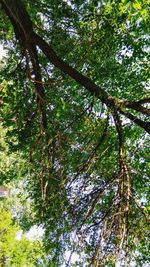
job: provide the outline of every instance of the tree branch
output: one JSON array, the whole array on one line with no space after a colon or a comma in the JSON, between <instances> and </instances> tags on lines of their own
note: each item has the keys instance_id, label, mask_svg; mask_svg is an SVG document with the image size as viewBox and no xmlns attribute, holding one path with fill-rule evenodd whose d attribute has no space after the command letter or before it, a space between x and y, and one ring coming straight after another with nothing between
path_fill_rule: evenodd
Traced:
<instances>
[{"instance_id":1,"label":"tree branch","mask_svg":"<svg viewBox=\"0 0 150 267\"><path fill-rule=\"evenodd\" d=\"M140 105L146 102L142 100L136 102L128 103L127 101L116 99L110 95L101 87L97 85L90 79L86 77L79 72L75 69L67 64L64 60L62 60L50 46L47 42L42 39L39 35L34 32L32 22L24 6L21 1L17 0L0 0L5 10L11 21L13 26L16 33L16 36L22 45L26 47L29 43L35 46L38 46L54 66L56 67L64 73L68 75L73 79L79 84L87 89L90 93L98 98L112 110L116 107L120 113L124 115L139 126L145 130L150 134L150 127L149 123L143 121L137 118L131 114L127 112L122 110L121 106L125 108L131 108L147 115L149 114L149 110ZM140 109L138 106L139 103Z\"/></svg>"},{"instance_id":2,"label":"tree branch","mask_svg":"<svg viewBox=\"0 0 150 267\"><path fill-rule=\"evenodd\" d=\"M149 104L150 102L150 98L146 98L144 99L140 99L142 100L132 102L124 101L124 107L130 108L137 111L149 116L150 114L150 109L147 108L142 106L144 104Z\"/></svg>"},{"instance_id":3,"label":"tree branch","mask_svg":"<svg viewBox=\"0 0 150 267\"><path fill-rule=\"evenodd\" d=\"M142 128L147 132L150 134L150 122L144 122L144 121L140 119L128 112L121 109L119 109L119 112L124 115L124 116L128 118L133 122L135 123Z\"/></svg>"}]
</instances>

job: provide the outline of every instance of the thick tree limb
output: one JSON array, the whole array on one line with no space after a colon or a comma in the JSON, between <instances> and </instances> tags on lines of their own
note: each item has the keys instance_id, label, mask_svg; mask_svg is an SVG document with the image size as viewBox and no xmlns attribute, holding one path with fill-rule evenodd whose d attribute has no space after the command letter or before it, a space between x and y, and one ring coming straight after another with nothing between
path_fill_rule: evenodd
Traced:
<instances>
[{"instance_id":1,"label":"thick tree limb","mask_svg":"<svg viewBox=\"0 0 150 267\"><path fill-rule=\"evenodd\" d=\"M138 101L130 102L129 102L125 100L123 104L124 106L125 107L130 108L137 111L142 113L146 115L150 115L150 109L142 106L144 104L150 104L150 98L144 98L146 99L142 99Z\"/></svg>"},{"instance_id":2,"label":"thick tree limb","mask_svg":"<svg viewBox=\"0 0 150 267\"><path fill-rule=\"evenodd\" d=\"M142 100L135 102L130 103L125 100L115 99L99 86L95 84L92 80L86 77L79 72L75 69L67 64L64 60L62 60L50 46L47 42L42 39L39 35L35 33L33 29L32 22L24 6L21 1L17 0L0 0L0 2L4 8L13 25L16 36L20 42L24 47L33 46L38 46L54 66L61 70L64 73L68 75L72 78L79 84L86 88L90 93L98 98L112 110L116 107L120 113L124 115L139 126L149 133L150 133L150 128L149 123L143 121L135 117L128 112L124 111L125 108L130 108L145 114L149 116L149 109L145 108L146 107L140 106L144 103Z\"/></svg>"},{"instance_id":3,"label":"thick tree limb","mask_svg":"<svg viewBox=\"0 0 150 267\"><path fill-rule=\"evenodd\" d=\"M124 116L128 118L133 122L140 126L142 128L147 132L150 134L150 122L145 121L145 122L142 120L138 118L132 114L124 110L120 109L120 113L124 115Z\"/></svg>"}]
</instances>

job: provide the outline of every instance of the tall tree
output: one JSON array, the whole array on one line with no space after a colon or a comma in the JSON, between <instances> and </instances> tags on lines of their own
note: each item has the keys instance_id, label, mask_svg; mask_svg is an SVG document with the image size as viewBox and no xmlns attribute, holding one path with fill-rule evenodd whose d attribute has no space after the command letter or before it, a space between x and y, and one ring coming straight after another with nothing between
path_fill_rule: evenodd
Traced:
<instances>
[{"instance_id":1,"label":"tall tree","mask_svg":"<svg viewBox=\"0 0 150 267\"><path fill-rule=\"evenodd\" d=\"M1 112L3 124L12 126L8 136L12 149L22 149L25 157L29 152L30 164L29 186L30 194L34 200L38 219L46 229L46 247L50 252L50 265L61 266L66 259L64 251L70 250L71 254L65 265L71 265L71 255L75 252L81 256L76 266L114 266L120 263L130 267L131 261L137 261L139 267L148 261L147 253L148 193L148 172L146 166L148 143L148 133L150 133L150 124L148 120L150 99L148 93L148 1L143 1L79 1L75 0L67 1L37 1L1 0L2 9L1 16L2 39L9 49L6 67L2 69ZM145 207L140 204L143 200ZM139 234L141 227L144 231Z\"/></svg>"}]
</instances>

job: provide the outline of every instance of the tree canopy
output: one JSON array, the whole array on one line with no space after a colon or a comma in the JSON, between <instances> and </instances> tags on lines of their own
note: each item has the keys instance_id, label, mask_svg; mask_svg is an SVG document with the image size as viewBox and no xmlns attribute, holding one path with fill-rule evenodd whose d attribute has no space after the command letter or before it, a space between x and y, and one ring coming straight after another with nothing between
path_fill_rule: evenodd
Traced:
<instances>
[{"instance_id":1,"label":"tree canopy","mask_svg":"<svg viewBox=\"0 0 150 267\"><path fill-rule=\"evenodd\" d=\"M148 15L149 1L143 0L126 1L66 0L34 0L0 0L1 8L0 16L1 36L1 41L8 51L5 63L1 67L1 82L0 97L1 119L3 126L7 128L6 140L9 145L9 152L21 151L26 164L24 168L24 174L27 178L29 195L33 200L37 223L42 224L45 229L45 248L49 254L49 266L74 266L71 259L74 252L78 255L75 266L130 266L134 264L145 267L148 262L148 229L149 221L148 214L149 210L148 197L148 135L150 131L150 123L148 119L150 112L148 55L149 51L148 44L149 38ZM65 256L70 250L70 257Z\"/></svg>"},{"instance_id":2,"label":"tree canopy","mask_svg":"<svg viewBox=\"0 0 150 267\"><path fill-rule=\"evenodd\" d=\"M27 266L30 267L39 266L43 266L38 264L38 261L39 263L42 256L41 247L42 249L42 247L38 241L31 241L24 236L17 238L17 232L18 234L20 229L18 225L14 224L13 223L12 217L10 211L3 208L1 208L0 219L0 235L1 239L0 244L0 265L1 267L10 266L23 267Z\"/></svg>"}]
</instances>

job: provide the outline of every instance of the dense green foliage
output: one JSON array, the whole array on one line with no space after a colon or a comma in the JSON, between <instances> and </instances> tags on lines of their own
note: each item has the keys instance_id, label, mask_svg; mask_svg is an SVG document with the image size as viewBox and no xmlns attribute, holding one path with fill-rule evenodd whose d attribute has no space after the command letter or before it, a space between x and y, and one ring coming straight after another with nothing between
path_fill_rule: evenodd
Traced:
<instances>
[{"instance_id":1,"label":"dense green foliage","mask_svg":"<svg viewBox=\"0 0 150 267\"><path fill-rule=\"evenodd\" d=\"M150 133L150 124L148 120L150 100L148 96L149 83L148 62L148 9L149 1L140 0L128 1L97 1L93 0L85 1L79 0L62 1L50 0L20 1L1 0L2 9L0 15L0 24L2 31L2 41L8 51L5 65L1 70L1 120L7 129L7 140L10 152L21 151L22 158L27 162L23 169L28 182L27 186L30 197L34 201L35 223L42 223L45 230L45 248L49 255L49 266L73 266L71 262L71 256L75 251L79 256L75 266L117 266L118 262L124 266L131 266L131 262L136 262L136 266L144 266L148 261L148 194L148 133ZM66 250L71 252L68 260L65 255ZM16 179L16 174L11 177Z\"/></svg>"},{"instance_id":2,"label":"dense green foliage","mask_svg":"<svg viewBox=\"0 0 150 267\"><path fill-rule=\"evenodd\" d=\"M5 141L7 130L0 125L0 164L0 170L0 236L0 266L22 267L31 266L43 267L47 266L47 259L46 255L43 251L43 247L41 233L42 235L42 228L37 236L38 228L34 226L34 230L35 234L33 236L33 228L31 228L34 222L34 215L32 207L32 202L28 195L25 185L26 179L24 175L25 167L25 162L22 158L21 153L16 153L9 151L8 145ZM8 193L5 195L1 194L4 190Z\"/></svg>"},{"instance_id":3,"label":"dense green foliage","mask_svg":"<svg viewBox=\"0 0 150 267\"><path fill-rule=\"evenodd\" d=\"M17 233L19 234L20 227L15 224L13 224L13 222L10 211L7 210L3 208L1 208L0 217L0 265L1 267L5 266L9 266L22 267L29 266L27 267L42 266L40 263L40 259L42 263L42 261L41 256L42 258L42 253L40 243L37 241L32 241L32 242L24 236L17 238Z\"/></svg>"}]
</instances>

